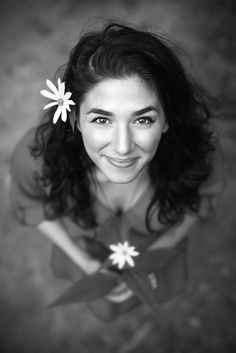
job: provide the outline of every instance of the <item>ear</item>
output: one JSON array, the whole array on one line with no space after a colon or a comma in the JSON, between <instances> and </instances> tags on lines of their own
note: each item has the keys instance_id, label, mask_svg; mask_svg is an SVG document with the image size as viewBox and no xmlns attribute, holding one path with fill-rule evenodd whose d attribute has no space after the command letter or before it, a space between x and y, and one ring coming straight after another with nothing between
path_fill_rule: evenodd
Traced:
<instances>
[{"instance_id":1,"label":"ear","mask_svg":"<svg viewBox=\"0 0 236 353\"><path fill-rule=\"evenodd\" d=\"M76 115L76 125L77 129L81 132L80 119L80 115L79 117L80 112L79 114Z\"/></svg>"},{"instance_id":2,"label":"ear","mask_svg":"<svg viewBox=\"0 0 236 353\"><path fill-rule=\"evenodd\" d=\"M81 127L80 126L79 119L76 119L76 125L77 129L81 132Z\"/></svg>"},{"instance_id":3,"label":"ear","mask_svg":"<svg viewBox=\"0 0 236 353\"><path fill-rule=\"evenodd\" d=\"M69 120L71 127L74 133L75 125L76 125L79 130L78 122L76 121L78 120L76 114L76 110L74 109L73 108L69 114Z\"/></svg>"},{"instance_id":4,"label":"ear","mask_svg":"<svg viewBox=\"0 0 236 353\"><path fill-rule=\"evenodd\" d=\"M78 121L76 121L76 125L77 129L81 132L81 130L80 125Z\"/></svg>"},{"instance_id":5,"label":"ear","mask_svg":"<svg viewBox=\"0 0 236 353\"><path fill-rule=\"evenodd\" d=\"M167 122L165 122L163 128L162 133L165 133L169 128L169 126Z\"/></svg>"}]
</instances>

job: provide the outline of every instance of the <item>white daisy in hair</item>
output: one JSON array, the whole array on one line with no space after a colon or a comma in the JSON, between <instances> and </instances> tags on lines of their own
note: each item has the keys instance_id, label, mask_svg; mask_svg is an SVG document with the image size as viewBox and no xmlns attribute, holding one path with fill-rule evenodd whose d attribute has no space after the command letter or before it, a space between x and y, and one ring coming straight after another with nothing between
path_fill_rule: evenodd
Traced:
<instances>
[{"instance_id":1,"label":"white daisy in hair","mask_svg":"<svg viewBox=\"0 0 236 353\"><path fill-rule=\"evenodd\" d=\"M75 105L75 103L72 99L71 101L70 98L72 94L71 92L66 92L65 94L65 82L61 82L60 78L58 78L58 87L55 86L51 81L47 79L46 83L48 87L52 92L50 92L46 90L41 90L40 93L41 95L54 101L44 106L43 110L50 108L53 106L58 105L57 109L55 112L53 119L53 123L56 124L61 115L61 120L66 123L67 117L67 111L71 112L70 105Z\"/></svg>"},{"instance_id":2,"label":"white daisy in hair","mask_svg":"<svg viewBox=\"0 0 236 353\"><path fill-rule=\"evenodd\" d=\"M124 267L126 263L133 268L135 265L134 261L132 257L138 256L139 252L136 251L134 246L129 246L128 242L126 240L123 244L119 242L117 245L110 245L110 249L114 252L109 256L110 261L111 259L113 265L118 265L118 268L121 269Z\"/></svg>"}]
</instances>

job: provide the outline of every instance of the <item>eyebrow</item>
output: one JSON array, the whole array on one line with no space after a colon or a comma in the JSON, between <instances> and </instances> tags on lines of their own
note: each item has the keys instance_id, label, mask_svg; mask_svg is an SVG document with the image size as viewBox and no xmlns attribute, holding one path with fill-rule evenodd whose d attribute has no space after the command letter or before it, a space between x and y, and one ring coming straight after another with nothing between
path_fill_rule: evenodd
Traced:
<instances>
[{"instance_id":1,"label":"eyebrow","mask_svg":"<svg viewBox=\"0 0 236 353\"><path fill-rule=\"evenodd\" d=\"M158 112L158 109L153 106L149 106L147 107L142 109L134 112L133 115L136 116L142 115L146 113L151 111L155 111ZM96 108L94 108L89 111L88 111L87 115L92 113L99 114L110 117L113 116L113 113L111 112Z\"/></svg>"}]
</instances>

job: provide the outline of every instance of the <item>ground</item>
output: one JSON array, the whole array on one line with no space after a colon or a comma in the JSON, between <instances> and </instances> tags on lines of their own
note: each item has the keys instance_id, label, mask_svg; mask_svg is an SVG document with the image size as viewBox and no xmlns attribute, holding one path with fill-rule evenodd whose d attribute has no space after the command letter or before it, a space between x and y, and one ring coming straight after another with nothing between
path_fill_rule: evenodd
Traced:
<instances>
[{"instance_id":1,"label":"ground","mask_svg":"<svg viewBox=\"0 0 236 353\"><path fill-rule=\"evenodd\" d=\"M235 33L234 28L236 9L234 1L204 0L156 0L106 0L97 1L55 0L38 2L33 0L9 0L1 4L0 27L1 59L0 72L1 76L0 95L1 104L0 119L0 213L0 277L1 281L0 304L0 344L2 353L86 352L107 353L153 352L168 353L232 353L236 351L235 329L236 325L236 283L235 279L236 261L235 251L236 243L236 220L235 215L236 187L236 128L234 91L236 87L235 48ZM159 315L154 316L147 308L140 308L109 325L98 322L88 311L83 304L48 310L44 307L67 287L68 283L58 281L53 277L49 267L50 243L35 230L21 226L13 219L8 196L10 155L16 143L27 129L36 124L45 102L38 92L45 87L45 78L52 79L56 68L67 60L68 51L73 47L81 31L93 27L110 18L145 27L169 36L183 46L191 58L188 68L197 80L214 95L220 98L220 119L217 124L220 135L225 163L226 185L217 217L202 223L193 230L190 239L189 264L190 272L189 286L185 293L172 303L161 308Z\"/></svg>"}]
</instances>

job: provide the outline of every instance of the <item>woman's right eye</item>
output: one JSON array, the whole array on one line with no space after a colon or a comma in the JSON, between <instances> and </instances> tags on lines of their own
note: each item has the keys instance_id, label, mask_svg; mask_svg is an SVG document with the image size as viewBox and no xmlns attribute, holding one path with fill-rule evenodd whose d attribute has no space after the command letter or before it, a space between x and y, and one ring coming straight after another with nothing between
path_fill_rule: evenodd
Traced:
<instances>
[{"instance_id":1,"label":"woman's right eye","mask_svg":"<svg viewBox=\"0 0 236 353\"><path fill-rule=\"evenodd\" d=\"M102 117L98 117L94 119L91 121L94 123L96 123L100 125L104 125L109 123L109 119Z\"/></svg>"}]
</instances>

